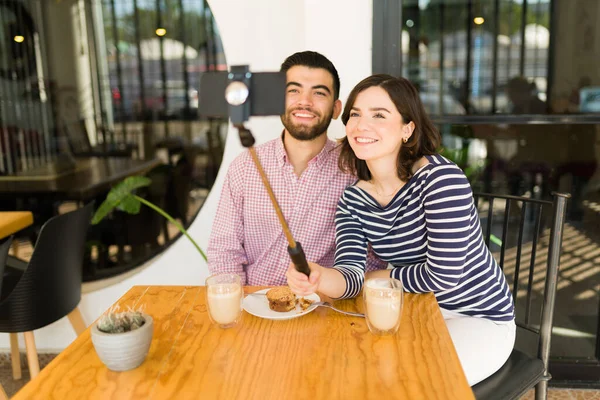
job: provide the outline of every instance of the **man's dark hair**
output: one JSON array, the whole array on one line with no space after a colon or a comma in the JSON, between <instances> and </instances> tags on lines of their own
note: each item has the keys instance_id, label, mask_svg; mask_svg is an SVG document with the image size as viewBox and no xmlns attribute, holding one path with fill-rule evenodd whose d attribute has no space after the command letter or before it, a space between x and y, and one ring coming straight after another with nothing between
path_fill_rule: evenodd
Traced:
<instances>
[{"instance_id":1,"label":"man's dark hair","mask_svg":"<svg viewBox=\"0 0 600 400\"><path fill-rule=\"evenodd\" d=\"M321 68L326 70L331 74L333 79L334 98L336 101L339 97L340 85L340 81L338 73L335 67L331 61L320 53L312 51L304 51L295 53L286 58L284 62L282 63L280 71L286 72L291 68L295 66L303 66L311 68Z\"/></svg>"}]
</instances>

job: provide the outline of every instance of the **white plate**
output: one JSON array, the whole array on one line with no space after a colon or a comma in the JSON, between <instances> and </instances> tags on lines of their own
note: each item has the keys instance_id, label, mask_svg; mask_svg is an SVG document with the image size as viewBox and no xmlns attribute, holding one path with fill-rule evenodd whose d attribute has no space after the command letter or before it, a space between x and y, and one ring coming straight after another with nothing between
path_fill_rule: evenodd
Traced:
<instances>
[{"instance_id":1,"label":"white plate","mask_svg":"<svg viewBox=\"0 0 600 400\"><path fill-rule=\"evenodd\" d=\"M286 312L277 312L270 309L266 295L247 295L243 301L243 308L249 313L257 317L275 320L284 320L296 318L307 314L314 310L318 306L311 305L306 310L302 310L297 304L296 309ZM320 302L320 297L316 294L312 294L308 296L304 296L305 298L314 302ZM254 293L258 294L265 294L269 289L264 289Z\"/></svg>"}]
</instances>

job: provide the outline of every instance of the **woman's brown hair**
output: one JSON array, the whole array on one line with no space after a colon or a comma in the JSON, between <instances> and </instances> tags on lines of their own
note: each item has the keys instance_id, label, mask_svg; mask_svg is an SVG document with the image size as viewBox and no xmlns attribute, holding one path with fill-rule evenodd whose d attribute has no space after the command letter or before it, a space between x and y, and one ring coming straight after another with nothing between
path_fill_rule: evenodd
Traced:
<instances>
[{"instance_id":1,"label":"woman's brown hair","mask_svg":"<svg viewBox=\"0 0 600 400\"><path fill-rule=\"evenodd\" d=\"M402 143L397 160L397 172L400 179L406 182L412 175L412 170L414 163L424 156L436 154L441 141L438 131L427 115L416 88L411 82L404 78L396 78L390 75L382 74L377 74L366 78L356 85L350 93L342 115L342 122L346 125L350 117L350 113L358 95L363 91L371 87L380 87L386 91L400 114L405 124L413 122L415 126L414 131L406 143ZM361 180L367 181L371 179L371 174L365 161L357 158L351 148L347 136L341 140L341 151L339 159L339 167L342 171L355 175Z\"/></svg>"}]
</instances>

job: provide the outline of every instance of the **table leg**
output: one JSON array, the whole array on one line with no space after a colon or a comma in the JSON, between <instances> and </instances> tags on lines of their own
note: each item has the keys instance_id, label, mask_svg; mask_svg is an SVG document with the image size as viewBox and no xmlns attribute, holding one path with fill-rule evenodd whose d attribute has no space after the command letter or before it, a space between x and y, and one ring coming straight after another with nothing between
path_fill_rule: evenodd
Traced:
<instances>
[{"instance_id":1,"label":"table leg","mask_svg":"<svg viewBox=\"0 0 600 400\"><path fill-rule=\"evenodd\" d=\"M19 243L17 239L14 238L12 244L11 243L11 248L13 252L13 256L16 258L18 258L19 247Z\"/></svg>"}]
</instances>

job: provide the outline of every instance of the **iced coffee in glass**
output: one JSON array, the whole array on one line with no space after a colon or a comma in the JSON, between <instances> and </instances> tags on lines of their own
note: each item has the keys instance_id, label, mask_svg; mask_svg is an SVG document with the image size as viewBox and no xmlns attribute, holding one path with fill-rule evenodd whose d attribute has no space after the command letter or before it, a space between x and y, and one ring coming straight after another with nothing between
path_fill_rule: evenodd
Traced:
<instances>
[{"instance_id":1,"label":"iced coffee in glass","mask_svg":"<svg viewBox=\"0 0 600 400\"><path fill-rule=\"evenodd\" d=\"M392 278L375 278L366 280L363 289L363 298L365 306L366 321L370 331L377 335L391 335L397 332L400 322L402 312L403 298L403 289L400 281Z\"/></svg>"},{"instance_id":2,"label":"iced coffee in glass","mask_svg":"<svg viewBox=\"0 0 600 400\"><path fill-rule=\"evenodd\" d=\"M209 314L212 322L223 328L227 328L235 326L240 319L242 307L243 293L241 282L241 278L236 274L215 274L206 279L207 301Z\"/></svg>"}]
</instances>

